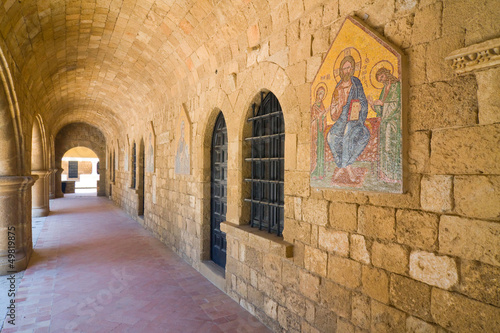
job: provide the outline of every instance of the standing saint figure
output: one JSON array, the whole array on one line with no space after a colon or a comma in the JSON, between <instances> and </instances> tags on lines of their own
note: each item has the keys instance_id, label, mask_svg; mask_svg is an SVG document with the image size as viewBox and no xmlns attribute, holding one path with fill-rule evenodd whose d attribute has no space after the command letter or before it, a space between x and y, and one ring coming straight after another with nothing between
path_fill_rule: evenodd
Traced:
<instances>
[{"instance_id":1,"label":"standing saint figure","mask_svg":"<svg viewBox=\"0 0 500 333\"><path fill-rule=\"evenodd\" d=\"M317 87L316 92L316 98L314 103L311 108L311 140L312 144L311 151L311 176L323 179L325 171L324 169L325 159L325 135L324 133L326 125L326 110L324 106L323 101L326 95L326 89L324 84Z\"/></svg>"},{"instance_id":2,"label":"standing saint figure","mask_svg":"<svg viewBox=\"0 0 500 333\"><path fill-rule=\"evenodd\" d=\"M329 110L331 114L332 120L336 121L329 131L327 136L327 140L335 162L338 168L335 171L331 181L335 182L340 175L345 170L351 182L357 181L351 166L369 143L370 135L369 131L365 124L368 112L368 104L361 81L357 77L353 76L355 69L355 61L353 57L349 55L344 57L340 64L339 72L341 79L335 88Z\"/></svg>"},{"instance_id":3,"label":"standing saint figure","mask_svg":"<svg viewBox=\"0 0 500 333\"><path fill-rule=\"evenodd\" d=\"M175 172L178 174L189 174L190 172L189 148L189 146L186 142L184 136L184 121L181 122L181 127L180 131L181 137L179 140L175 160Z\"/></svg>"},{"instance_id":4,"label":"standing saint figure","mask_svg":"<svg viewBox=\"0 0 500 333\"><path fill-rule=\"evenodd\" d=\"M374 100L369 96L368 101L373 109L381 119L380 128L380 145L379 154L380 158L379 169L379 178L384 181L392 183L401 182L402 177L401 160L401 86L399 80L386 68L382 67L377 71L375 76L378 82L384 84L379 99Z\"/></svg>"}]
</instances>

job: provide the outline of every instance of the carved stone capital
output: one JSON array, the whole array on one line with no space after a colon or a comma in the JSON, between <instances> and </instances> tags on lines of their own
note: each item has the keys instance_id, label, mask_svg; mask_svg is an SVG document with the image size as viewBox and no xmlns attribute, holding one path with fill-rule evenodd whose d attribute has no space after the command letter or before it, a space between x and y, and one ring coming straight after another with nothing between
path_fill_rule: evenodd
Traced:
<instances>
[{"instance_id":1,"label":"carved stone capital","mask_svg":"<svg viewBox=\"0 0 500 333\"><path fill-rule=\"evenodd\" d=\"M460 49L454 51L445 58L457 74L464 74L499 66L500 66L500 38L496 38Z\"/></svg>"}]
</instances>

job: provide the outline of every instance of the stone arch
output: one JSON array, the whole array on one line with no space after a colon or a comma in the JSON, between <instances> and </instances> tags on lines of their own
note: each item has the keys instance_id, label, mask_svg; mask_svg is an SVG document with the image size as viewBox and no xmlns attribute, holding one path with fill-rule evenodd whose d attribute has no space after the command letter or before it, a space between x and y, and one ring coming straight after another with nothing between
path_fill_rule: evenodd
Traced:
<instances>
[{"instance_id":1,"label":"stone arch","mask_svg":"<svg viewBox=\"0 0 500 333\"><path fill-rule=\"evenodd\" d=\"M231 145L234 135L234 110L226 93L221 89L214 89L210 94L206 94L206 100L199 104L204 105L201 113L205 116L200 122L200 126L198 126L200 133L196 136L197 140L193 147L200 147L197 155L202 158L195 159L199 164L193 169L202 185L203 190L202 193L210 193L211 179L211 146L214 127L219 113L222 113L226 121L228 140L228 157L238 153L232 150L233 145ZM200 195L201 205L199 205L201 220L200 255L200 261L210 260L210 196ZM228 166L229 172L228 177L228 199L227 197L228 212L225 217L229 220L227 216L239 204L233 200L229 186L235 185L234 172L231 171L230 160L228 160ZM212 282L217 284L217 280Z\"/></svg>"},{"instance_id":2,"label":"stone arch","mask_svg":"<svg viewBox=\"0 0 500 333\"><path fill-rule=\"evenodd\" d=\"M0 148L0 176L23 175L27 172L24 156L24 149L20 112L12 78L6 59L0 48L0 78L1 82L0 87Z\"/></svg>"},{"instance_id":3,"label":"stone arch","mask_svg":"<svg viewBox=\"0 0 500 333\"><path fill-rule=\"evenodd\" d=\"M25 157L25 148L19 107L12 78L8 64L2 50L0 49L0 179L0 209L2 216L0 223L0 275L20 271L26 268L32 252L31 223L31 193L30 188L34 181L33 177L27 175L29 171ZM16 239L14 251L14 262L10 261L8 255L13 249L8 247L8 229L16 231Z\"/></svg>"},{"instance_id":4,"label":"stone arch","mask_svg":"<svg viewBox=\"0 0 500 333\"><path fill-rule=\"evenodd\" d=\"M251 127L247 125L247 120L252 113L252 103L260 104L260 93L272 92L277 98L282 108L285 125L285 147L290 147L296 151L298 143L297 138L301 128L302 117L300 111L300 107L296 90L284 69L274 63L268 62L263 62L251 68L252 72L252 77L248 76L242 84L234 107L237 120L237 133L235 133L238 148L238 152L236 157L237 168L242 171L238 173L235 182L239 187L237 193L237 199L240 204L235 215L242 217L233 219L232 222L236 224L246 224L250 215L250 206L243 200L249 197L250 190L249 186L245 186L244 178L249 172L249 167L244 159L250 150L249 145L244 138L251 135ZM285 155L285 171L294 169L296 162L296 154L289 156Z\"/></svg>"},{"instance_id":5,"label":"stone arch","mask_svg":"<svg viewBox=\"0 0 500 333\"><path fill-rule=\"evenodd\" d=\"M61 161L65 152L72 148L80 146L91 149L99 157L99 173L100 177L98 183L98 196L105 196L107 188L108 180L106 176L106 139L103 133L97 128L86 123L73 123L67 125L60 129L56 136L55 143L55 159L56 167L62 171L61 166ZM58 172L58 176L56 178L56 197L62 197L60 172Z\"/></svg>"},{"instance_id":6,"label":"stone arch","mask_svg":"<svg viewBox=\"0 0 500 333\"><path fill-rule=\"evenodd\" d=\"M49 213L49 180L50 170L48 170L48 148L44 123L40 114L36 115L32 125L31 148L31 173L38 177L32 188L32 216L35 217L47 216Z\"/></svg>"}]
</instances>

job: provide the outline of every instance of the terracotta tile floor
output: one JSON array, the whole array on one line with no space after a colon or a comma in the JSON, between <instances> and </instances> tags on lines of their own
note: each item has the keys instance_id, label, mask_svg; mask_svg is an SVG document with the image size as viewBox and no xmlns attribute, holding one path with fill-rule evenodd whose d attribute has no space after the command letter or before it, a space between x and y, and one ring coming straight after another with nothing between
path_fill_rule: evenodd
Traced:
<instances>
[{"instance_id":1,"label":"terracotta tile floor","mask_svg":"<svg viewBox=\"0 0 500 333\"><path fill-rule=\"evenodd\" d=\"M52 213L46 220L37 243L34 254L20 284L16 298L16 326L5 322L3 332L100 332L269 332L265 326L217 288L108 200L96 197L67 196L52 202Z\"/></svg>"}]
</instances>

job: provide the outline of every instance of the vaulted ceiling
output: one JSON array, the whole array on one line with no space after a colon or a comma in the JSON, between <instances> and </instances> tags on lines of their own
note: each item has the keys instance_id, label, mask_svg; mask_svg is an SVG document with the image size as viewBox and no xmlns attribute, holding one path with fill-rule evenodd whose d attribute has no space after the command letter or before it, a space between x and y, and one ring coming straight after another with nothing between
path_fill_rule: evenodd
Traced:
<instances>
[{"instance_id":1,"label":"vaulted ceiling","mask_svg":"<svg viewBox=\"0 0 500 333\"><path fill-rule=\"evenodd\" d=\"M57 129L71 122L82 121L97 125L103 129L111 127L117 130L123 123L137 120L142 113L158 106L158 102L192 85L232 57L233 53L244 52L248 46L247 31L251 25L258 28L263 36L273 23L270 12L280 1L275 2L242 0L232 1L197 0L3 0L0 6L0 33L15 65L18 78L25 86L36 106L51 128ZM288 22L288 15L282 16L280 20Z\"/></svg>"}]
</instances>

